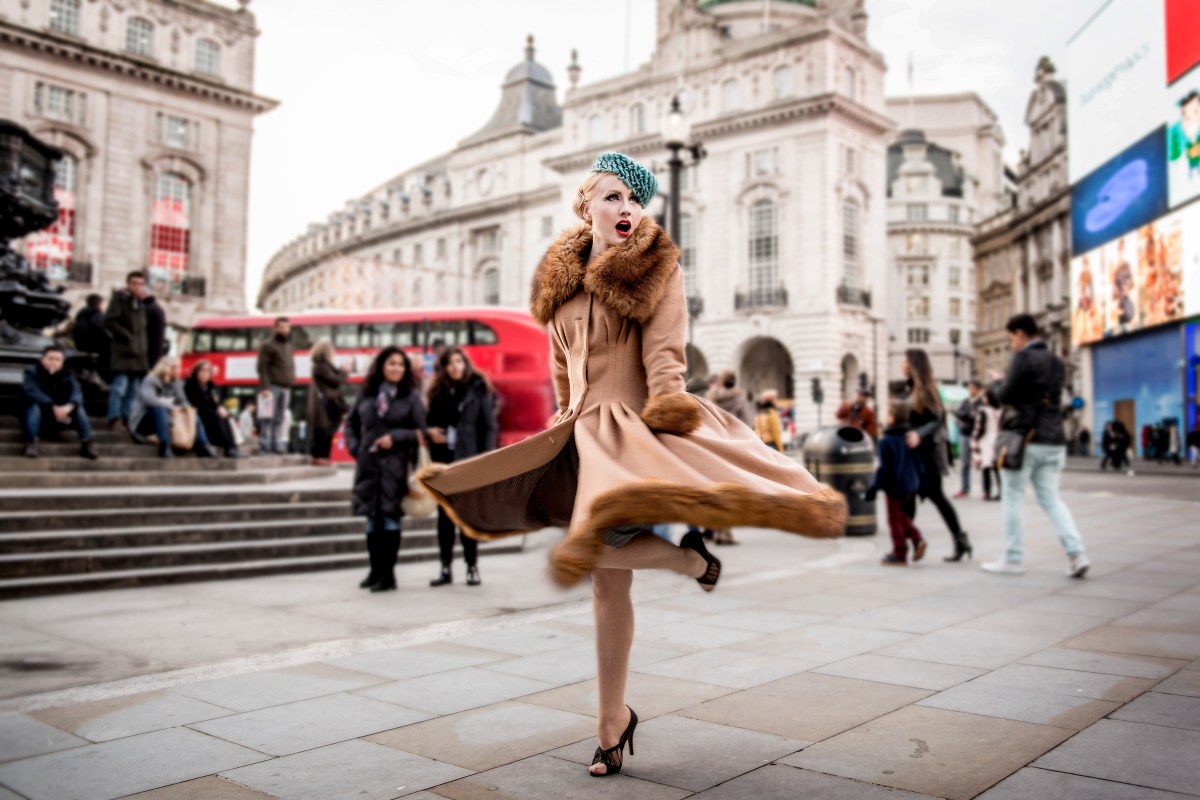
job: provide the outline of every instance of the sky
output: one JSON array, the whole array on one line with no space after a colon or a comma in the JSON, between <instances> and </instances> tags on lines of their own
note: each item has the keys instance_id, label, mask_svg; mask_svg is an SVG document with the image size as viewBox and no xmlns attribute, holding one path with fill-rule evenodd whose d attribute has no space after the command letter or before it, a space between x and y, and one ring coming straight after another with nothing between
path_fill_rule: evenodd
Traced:
<instances>
[{"instance_id":1,"label":"sky","mask_svg":"<svg viewBox=\"0 0 1200 800\"><path fill-rule=\"evenodd\" d=\"M524 58L525 36L534 34L537 60L550 70L562 95L573 48L578 50L584 84L621 74L647 61L655 43L655 0L350 0L252 0L260 31L256 57L256 93L281 101L282 106L256 119L251 175L246 302L253 308L263 269L276 250L333 211L408 168L451 149L484 124L495 110L504 74ZM1049 54L1069 83L1065 43L1106 1L1092 0L867 0L869 42L886 57L888 95L910 94L908 63L913 63L912 93L929 94L975 90L1000 117L1010 164L1027 142L1023 118L1038 58Z\"/></svg>"}]
</instances>

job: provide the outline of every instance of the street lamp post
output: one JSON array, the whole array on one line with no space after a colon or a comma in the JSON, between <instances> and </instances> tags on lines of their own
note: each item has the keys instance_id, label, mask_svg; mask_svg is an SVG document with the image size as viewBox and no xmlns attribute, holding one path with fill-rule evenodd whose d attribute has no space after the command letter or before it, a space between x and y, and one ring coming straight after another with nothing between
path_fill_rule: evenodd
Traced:
<instances>
[{"instance_id":1,"label":"street lamp post","mask_svg":"<svg viewBox=\"0 0 1200 800\"><path fill-rule=\"evenodd\" d=\"M666 124L665 133L666 145L672 154L669 163L668 233L678 244L680 237L680 185L683 162L679 154L687 146L688 130L678 95L672 101Z\"/></svg>"},{"instance_id":2,"label":"street lamp post","mask_svg":"<svg viewBox=\"0 0 1200 800\"><path fill-rule=\"evenodd\" d=\"M954 383L957 386L959 382L959 362L960 356L958 346L960 339L960 332L957 328L950 331L950 339L953 346L953 361Z\"/></svg>"}]
</instances>

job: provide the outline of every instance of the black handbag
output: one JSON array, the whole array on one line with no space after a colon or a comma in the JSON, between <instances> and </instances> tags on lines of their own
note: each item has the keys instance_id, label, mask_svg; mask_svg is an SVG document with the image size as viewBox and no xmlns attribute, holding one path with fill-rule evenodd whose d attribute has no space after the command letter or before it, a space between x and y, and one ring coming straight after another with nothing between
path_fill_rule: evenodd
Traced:
<instances>
[{"instance_id":1,"label":"black handbag","mask_svg":"<svg viewBox=\"0 0 1200 800\"><path fill-rule=\"evenodd\" d=\"M999 469L1018 470L1022 469L1025 447L1033 437L1036 430L1032 428L1028 431L1023 433L1015 430L1002 430L997 433L995 446L996 458L996 466Z\"/></svg>"}]
</instances>

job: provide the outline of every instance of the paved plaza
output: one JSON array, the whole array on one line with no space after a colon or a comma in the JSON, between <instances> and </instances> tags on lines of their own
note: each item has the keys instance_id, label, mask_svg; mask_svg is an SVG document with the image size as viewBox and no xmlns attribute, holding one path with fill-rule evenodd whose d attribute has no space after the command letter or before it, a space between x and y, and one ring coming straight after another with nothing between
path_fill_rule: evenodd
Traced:
<instances>
[{"instance_id":1,"label":"paved plaza","mask_svg":"<svg viewBox=\"0 0 1200 800\"><path fill-rule=\"evenodd\" d=\"M642 574L635 580L638 624L629 699L642 721L622 775L597 781L585 773L595 742L595 673L589 589L561 592L550 585L544 565L553 534L531 536L523 553L484 560L484 587L430 590L431 564L404 565L398 593L370 596L354 588L358 573L334 572L19 600L0 604L5 653L0 687L0 800L232 800L664 798L888 798L1158 800L1200 796L1200 481L1179 477L1129 480L1067 474L1065 495L1087 540L1094 567L1084 582L1063 577L1064 557L1044 518L1031 505L1025 576L984 575L977 565L1000 551L1000 505L971 499L956 504L976 545L974 563L943 564L950 538L929 506L916 519L933 544L924 562L906 569L879 566L887 535L821 543L767 531L737 531L743 545L719 550L727 572L711 596L672 574Z\"/></svg>"}]
</instances>

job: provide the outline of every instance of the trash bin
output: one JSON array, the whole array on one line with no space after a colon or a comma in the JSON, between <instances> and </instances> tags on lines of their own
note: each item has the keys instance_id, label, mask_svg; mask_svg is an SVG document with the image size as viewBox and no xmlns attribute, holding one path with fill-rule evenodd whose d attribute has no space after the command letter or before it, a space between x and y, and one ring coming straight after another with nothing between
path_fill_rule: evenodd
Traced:
<instances>
[{"instance_id":1,"label":"trash bin","mask_svg":"<svg viewBox=\"0 0 1200 800\"><path fill-rule=\"evenodd\" d=\"M829 485L846 496L849 506L846 535L873 535L877 530L875 502L864 499L862 495L872 485L875 469L875 448L872 439L856 427L834 426L820 429L808 437L803 450L805 467L821 482Z\"/></svg>"}]
</instances>

